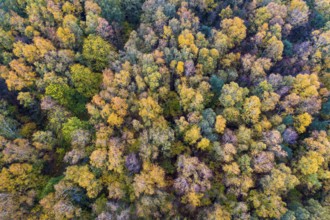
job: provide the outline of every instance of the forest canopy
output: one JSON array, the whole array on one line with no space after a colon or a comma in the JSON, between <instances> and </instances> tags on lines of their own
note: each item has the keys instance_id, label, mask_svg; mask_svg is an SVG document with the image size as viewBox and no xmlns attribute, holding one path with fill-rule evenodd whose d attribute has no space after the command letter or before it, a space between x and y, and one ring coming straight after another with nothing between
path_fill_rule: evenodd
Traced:
<instances>
[{"instance_id":1,"label":"forest canopy","mask_svg":"<svg viewBox=\"0 0 330 220\"><path fill-rule=\"evenodd\" d=\"M256 220L261 219L296 220L330 220L330 0L110 0L0 0L0 219L54 220L87 219L105 220L154 219Z\"/></svg>"}]
</instances>

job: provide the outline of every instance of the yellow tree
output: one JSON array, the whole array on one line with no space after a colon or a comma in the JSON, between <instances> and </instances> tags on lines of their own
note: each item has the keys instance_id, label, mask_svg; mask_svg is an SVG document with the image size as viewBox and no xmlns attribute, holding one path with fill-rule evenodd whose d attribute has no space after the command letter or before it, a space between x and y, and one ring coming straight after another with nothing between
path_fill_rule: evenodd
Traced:
<instances>
[{"instance_id":1,"label":"yellow tree","mask_svg":"<svg viewBox=\"0 0 330 220\"><path fill-rule=\"evenodd\" d=\"M254 124L258 122L261 111L260 108L261 108L261 104L260 99L256 96L252 96L246 99L245 100L243 107L243 112L242 117L245 122Z\"/></svg>"},{"instance_id":2,"label":"yellow tree","mask_svg":"<svg viewBox=\"0 0 330 220\"><path fill-rule=\"evenodd\" d=\"M310 125L312 122L312 117L311 115L307 113L304 113L294 117L294 126L296 129L298 133L304 133L306 131L306 127Z\"/></svg>"},{"instance_id":3,"label":"yellow tree","mask_svg":"<svg viewBox=\"0 0 330 220\"><path fill-rule=\"evenodd\" d=\"M154 164L148 162L144 162L143 164L143 168L142 172L134 177L134 181L133 186L136 198L137 197L138 197L142 194L151 195L155 194L156 190L159 189L163 188L167 185L165 181L165 174L164 170L160 167Z\"/></svg>"},{"instance_id":4,"label":"yellow tree","mask_svg":"<svg viewBox=\"0 0 330 220\"><path fill-rule=\"evenodd\" d=\"M204 106L203 104L204 100L203 96L200 92L195 90L192 88L188 87L185 85L180 85L179 88L180 102L183 107L184 110L187 111L198 111L202 110Z\"/></svg>"},{"instance_id":5,"label":"yellow tree","mask_svg":"<svg viewBox=\"0 0 330 220\"><path fill-rule=\"evenodd\" d=\"M69 28L67 28L59 27L57 30L56 35L60 42L62 43L63 47L72 47L75 43L75 35L71 32Z\"/></svg>"},{"instance_id":6,"label":"yellow tree","mask_svg":"<svg viewBox=\"0 0 330 220\"><path fill-rule=\"evenodd\" d=\"M215 127L216 132L222 134L224 131L226 127L226 120L222 115L218 115L216 118Z\"/></svg>"},{"instance_id":7,"label":"yellow tree","mask_svg":"<svg viewBox=\"0 0 330 220\"><path fill-rule=\"evenodd\" d=\"M178 37L178 41L180 49L181 48L186 48L190 49L193 54L196 55L197 55L198 51L198 47L195 44L195 38L193 34L187 29L183 31L182 32Z\"/></svg>"},{"instance_id":8,"label":"yellow tree","mask_svg":"<svg viewBox=\"0 0 330 220\"><path fill-rule=\"evenodd\" d=\"M200 128L196 125L193 126L189 129L186 131L184 138L185 142L186 142L191 145L195 144L201 137L200 130Z\"/></svg>"},{"instance_id":9,"label":"yellow tree","mask_svg":"<svg viewBox=\"0 0 330 220\"><path fill-rule=\"evenodd\" d=\"M221 92L221 97L220 95L219 99L221 103L224 107L232 107L242 103L245 97L248 93L249 92L247 88L241 88L237 83L233 82L232 82L229 84L224 85Z\"/></svg>"},{"instance_id":10,"label":"yellow tree","mask_svg":"<svg viewBox=\"0 0 330 220\"><path fill-rule=\"evenodd\" d=\"M235 45L240 43L246 36L246 31L247 29L244 24L244 20L243 20L238 17L234 17L233 19L226 19L222 20L221 24L222 32L227 35L231 42L231 43Z\"/></svg>"},{"instance_id":11,"label":"yellow tree","mask_svg":"<svg viewBox=\"0 0 330 220\"><path fill-rule=\"evenodd\" d=\"M317 75L315 74L298 74L295 79L293 85L293 92L297 94L303 98L306 98L314 96L318 96L318 90L320 87L320 83Z\"/></svg>"},{"instance_id":12,"label":"yellow tree","mask_svg":"<svg viewBox=\"0 0 330 220\"><path fill-rule=\"evenodd\" d=\"M266 218L279 218L287 211L286 204L279 195L269 195L262 192L259 192L255 190L254 190L252 191L251 191L249 199L256 210L256 212L259 217Z\"/></svg>"},{"instance_id":13,"label":"yellow tree","mask_svg":"<svg viewBox=\"0 0 330 220\"><path fill-rule=\"evenodd\" d=\"M36 75L33 71L31 66L28 66L24 64L21 60L14 60L10 62L11 71L6 70L8 69L3 69L5 70L1 75L6 81L7 87L8 85L9 90L15 90L19 91L26 87L29 87L33 85L36 79Z\"/></svg>"},{"instance_id":14,"label":"yellow tree","mask_svg":"<svg viewBox=\"0 0 330 220\"><path fill-rule=\"evenodd\" d=\"M75 183L87 190L87 194L89 198L94 198L98 195L102 188L101 184L100 183L96 178L94 174L90 171L87 165L83 165L85 166L72 166L68 167L65 173L65 179L70 180Z\"/></svg>"},{"instance_id":15,"label":"yellow tree","mask_svg":"<svg viewBox=\"0 0 330 220\"><path fill-rule=\"evenodd\" d=\"M139 114L140 116L146 124L147 125L151 125L151 123L155 121L160 115L162 113L162 109L157 102L153 98L149 96L149 97L141 99L139 102Z\"/></svg>"},{"instance_id":16,"label":"yellow tree","mask_svg":"<svg viewBox=\"0 0 330 220\"><path fill-rule=\"evenodd\" d=\"M324 161L324 159L320 153L314 151L310 151L298 161L298 168L303 175L308 175L317 173L317 172Z\"/></svg>"}]
</instances>

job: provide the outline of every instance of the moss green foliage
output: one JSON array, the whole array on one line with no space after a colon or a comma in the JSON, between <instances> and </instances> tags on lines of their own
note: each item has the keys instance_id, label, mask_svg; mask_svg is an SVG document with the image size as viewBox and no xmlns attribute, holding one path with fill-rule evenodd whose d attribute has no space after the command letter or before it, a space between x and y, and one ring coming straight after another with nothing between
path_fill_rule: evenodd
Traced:
<instances>
[{"instance_id":1,"label":"moss green foliage","mask_svg":"<svg viewBox=\"0 0 330 220\"><path fill-rule=\"evenodd\" d=\"M98 92L98 89L100 85L101 79L101 75L97 73L93 73L90 69L79 64L74 64L76 65L71 66L70 71L71 69L71 76L74 86L78 92L88 98L92 97L94 94Z\"/></svg>"},{"instance_id":2,"label":"moss green foliage","mask_svg":"<svg viewBox=\"0 0 330 220\"><path fill-rule=\"evenodd\" d=\"M109 65L109 62L114 60L115 58L114 49L112 45L106 41L104 40L99 36L90 35L84 40L83 49L83 54L82 52L83 57L86 61L87 65L96 70L96 71L100 71L102 70Z\"/></svg>"},{"instance_id":3,"label":"moss green foliage","mask_svg":"<svg viewBox=\"0 0 330 220\"><path fill-rule=\"evenodd\" d=\"M76 117L70 117L67 122L63 124L62 133L63 137L65 141L70 141L72 140L72 136L73 132L79 129L87 129L88 125L87 122L82 121Z\"/></svg>"}]
</instances>

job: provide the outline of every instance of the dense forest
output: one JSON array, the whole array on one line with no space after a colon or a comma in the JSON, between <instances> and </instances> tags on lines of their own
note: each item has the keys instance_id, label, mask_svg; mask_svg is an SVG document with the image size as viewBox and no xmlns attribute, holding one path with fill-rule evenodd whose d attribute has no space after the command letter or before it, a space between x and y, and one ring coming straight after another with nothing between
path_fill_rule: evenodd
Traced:
<instances>
[{"instance_id":1,"label":"dense forest","mask_svg":"<svg viewBox=\"0 0 330 220\"><path fill-rule=\"evenodd\" d=\"M290 220L330 220L330 0L82 0L0 0L0 220L90 220L168 219L243 220L271 219Z\"/></svg>"}]
</instances>

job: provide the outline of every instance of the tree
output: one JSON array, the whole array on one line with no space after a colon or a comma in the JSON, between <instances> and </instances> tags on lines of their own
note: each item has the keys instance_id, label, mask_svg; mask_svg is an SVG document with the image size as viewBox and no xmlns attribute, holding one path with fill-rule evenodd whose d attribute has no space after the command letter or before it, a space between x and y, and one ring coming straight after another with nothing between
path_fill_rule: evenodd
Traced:
<instances>
[{"instance_id":1,"label":"tree","mask_svg":"<svg viewBox=\"0 0 330 220\"><path fill-rule=\"evenodd\" d=\"M1 129L0 130L0 135L9 138L14 138L18 136L17 130L18 122L10 118L7 118L2 115L0 115L0 122L2 125Z\"/></svg>"},{"instance_id":2,"label":"tree","mask_svg":"<svg viewBox=\"0 0 330 220\"><path fill-rule=\"evenodd\" d=\"M221 93L222 88L224 84L224 81L219 77L213 74L210 78L210 83L212 92L215 94L214 97L215 100L217 100Z\"/></svg>"},{"instance_id":3,"label":"tree","mask_svg":"<svg viewBox=\"0 0 330 220\"><path fill-rule=\"evenodd\" d=\"M207 50L209 49L203 48L199 50L198 62L203 65L203 71L205 74L209 74L215 71L215 69L217 66L217 62L219 58L219 52L215 49Z\"/></svg>"},{"instance_id":4,"label":"tree","mask_svg":"<svg viewBox=\"0 0 330 220\"><path fill-rule=\"evenodd\" d=\"M197 157L186 157L182 155L178 158L177 166L177 170L179 174L178 178L175 179L174 186L175 190L181 195L184 195L181 200L185 203L188 203L195 207L200 205L200 201L203 196L203 194L206 190L210 189L210 180L212 177L212 173L208 167L203 163L199 161Z\"/></svg>"},{"instance_id":5,"label":"tree","mask_svg":"<svg viewBox=\"0 0 330 220\"><path fill-rule=\"evenodd\" d=\"M197 55L198 51L198 49L196 45L195 44L195 38L193 34L187 29L183 31L181 31L183 32L179 35L178 40L179 47L184 48L189 48L193 54Z\"/></svg>"},{"instance_id":6,"label":"tree","mask_svg":"<svg viewBox=\"0 0 330 220\"><path fill-rule=\"evenodd\" d=\"M219 99L221 103L224 107L232 107L236 105L240 105L243 100L248 93L248 89L246 88L241 88L237 83L233 82L229 83L231 84L225 84L222 88L221 94L219 98Z\"/></svg>"},{"instance_id":7,"label":"tree","mask_svg":"<svg viewBox=\"0 0 330 220\"><path fill-rule=\"evenodd\" d=\"M32 64L36 61L39 61L43 59L47 53L49 53L56 50L55 49L55 48L51 41L48 40L40 37L34 37L33 40L34 44L27 44L20 42L15 43L14 46L13 52L16 56L21 58Z\"/></svg>"},{"instance_id":8,"label":"tree","mask_svg":"<svg viewBox=\"0 0 330 220\"><path fill-rule=\"evenodd\" d=\"M96 179L94 174L90 171L87 165L83 165L85 166L72 166L68 167L65 173L65 179L72 181L77 184L83 188L87 190L87 196L91 198L95 198L101 190L102 188L101 183Z\"/></svg>"},{"instance_id":9,"label":"tree","mask_svg":"<svg viewBox=\"0 0 330 220\"><path fill-rule=\"evenodd\" d=\"M34 143L32 143L35 148L41 150L52 150L55 145L56 141L52 132L50 131L36 131L33 135L33 139L32 137L33 142Z\"/></svg>"},{"instance_id":10,"label":"tree","mask_svg":"<svg viewBox=\"0 0 330 220\"><path fill-rule=\"evenodd\" d=\"M252 191L251 191L249 200L251 201L253 206L256 210L256 212L259 217L266 218L280 218L287 210L286 206L285 208L286 203L282 201L281 197L277 195L269 195L262 193L261 193L254 190Z\"/></svg>"},{"instance_id":11,"label":"tree","mask_svg":"<svg viewBox=\"0 0 330 220\"><path fill-rule=\"evenodd\" d=\"M10 164L14 162L34 162L37 158L37 152L30 144L28 140L24 139L15 139L15 140L11 142L12 141L7 142L5 147L3 151L2 152L3 156L2 159L5 163Z\"/></svg>"},{"instance_id":12,"label":"tree","mask_svg":"<svg viewBox=\"0 0 330 220\"><path fill-rule=\"evenodd\" d=\"M326 21L330 20L329 14L330 8L330 1L326 0L315 0L315 7L318 12L324 17Z\"/></svg>"},{"instance_id":13,"label":"tree","mask_svg":"<svg viewBox=\"0 0 330 220\"><path fill-rule=\"evenodd\" d=\"M68 85L68 84L65 83L61 84L57 83L55 84L51 84L46 87L45 93L46 95L51 97L60 103L61 105L68 106L70 105L72 100L71 101L73 91L72 90Z\"/></svg>"},{"instance_id":14,"label":"tree","mask_svg":"<svg viewBox=\"0 0 330 220\"><path fill-rule=\"evenodd\" d=\"M90 69L79 64L76 64L70 67L72 81L78 92L79 92L85 96L85 97L89 98L91 97L98 92L100 83L101 81L101 75L97 73L93 73Z\"/></svg>"},{"instance_id":15,"label":"tree","mask_svg":"<svg viewBox=\"0 0 330 220\"><path fill-rule=\"evenodd\" d=\"M13 46L14 40L14 38L11 32L10 31L6 31L2 28L0 28L0 45L1 45L0 49L1 51L6 50L11 50Z\"/></svg>"},{"instance_id":16,"label":"tree","mask_svg":"<svg viewBox=\"0 0 330 220\"><path fill-rule=\"evenodd\" d=\"M222 32L227 35L232 44L239 44L246 36L246 30L247 30L242 19L238 17L234 17L233 19L225 19L221 21L221 24Z\"/></svg>"},{"instance_id":17,"label":"tree","mask_svg":"<svg viewBox=\"0 0 330 220\"><path fill-rule=\"evenodd\" d=\"M174 92L170 91L168 95L163 108L164 116L166 117L170 116L175 117L179 116L180 114L181 109L180 102L178 95Z\"/></svg>"},{"instance_id":18,"label":"tree","mask_svg":"<svg viewBox=\"0 0 330 220\"><path fill-rule=\"evenodd\" d=\"M34 37L33 40L34 44L38 50L38 55L42 58L48 53L56 49L50 40L40 37Z\"/></svg>"},{"instance_id":19,"label":"tree","mask_svg":"<svg viewBox=\"0 0 330 220\"><path fill-rule=\"evenodd\" d=\"M39 185L40 186L43 182L43 178L40 176L38 176L38 170L34 169L32 165L27 163L13 163L7 168L2 168L0 175L0 176L2 180L0 184L0 190L3 192L7 192L22 196L27 195L29 191L35 191Z\"/></svg>"},{"instance_id":20,"label":"tree","mask_svg":"<svg viewBox=\"0 0 330 220\"><path fill-rule=\"evenodd\" d=\"M113 138L109 141L108 160L108 170L114 171L118 173L122 173L123 172L124 164L124 160L123 155L124 147L121 143L120 145L119 139L115 139Z\"/></svg>"},{"instance_id":21,"label":"tree","mask_svg":"<svg viewBox=\"0 0 330 220\"><path fill-rule=\"evenodd\" d=\"M266 51L265 49L266 55L267 57L272 59L276 61L282 60L282 56L284 47L284 45L281 40L279 40L274 36L267 41Z\"/></svg>"},{"instance_id":22,"label":"tree","mask_svg":"<svg viewBox=\"0 0 330 220\"><path fill-rule=\"evenodd\" d=\"M226 127L226 120L222 115L218 115L216 118L215 127L216 132L217 132L221 134L223 133Z\"/></svg>"},{"instance_id":23,"label":"tree","mask_svg":"<svg viewBox=\"0 0 330 220\"><path fill-rule=\"evenodd\" d=\"M241 125L237 131L237 139L239 150L242 151L247 150L252 140L252 130L247 127L243 125Z\"/></svg>"},{"instance_id":24,"label":"tree","mask_svg":"<svg viewBox=\"0 0 330 220\"><path fill-rule=\"evenodd\" d=\"M252 96L250 97L245 99L243 107L243 113L242 117L245 122L248 123L252 123L254 124L258 122L261 111L260 108L261 108L261 104L260 99L256 96Z\"/></svg>"},{"instance_id":25,"label":"tree","mask_svg":"<svg viewBox=\"0 0 330 220\"><path fill-rule=\"evenodd\" d=\"M308 15L309 9L305 1L299 0L291 0L291 1L288 8L288 13L289 15L288 20L293 26L297 26L305 24L308 20Z\"/></svg>"},{"instance_id":26,"label":"tree","mask_svg":"<svg viewBox=\"0 0 330 220\"><path fill-rule=\"evenodd\" d=\"M125 161L125 165L128 170L133 173L138 173L140 170L142 166L141 167L141 163L137 155L133 153L132 153L127 156Z\"/></svg>"},{"instance_id":27,"label":"tree","mask_svg":"<svg viewBox=\"0 0 330 220\"><path fill-rule=\"evenodd\" d=\"M124 11L121 10L121 2L117 0L105 1L107 0L96 0L96 1L100 8L100 11L102 11L102 17L104 17L106 19L111 22L113 21L120 22L123 20L124 16Z\"/></svg>"},{"instance_id":28,"label":"tree","mask_svg":"<svg viewBox=\"0 0 330 220\"><path fill-rule=\"evenodd\" d=\"M152 121L153 121L162 113L162 109L156 101L151 97L147 97L140 100L139 105L139 114L140 116L146 124L146 125L150 125Z\"/></svg>"},{"instance_id":29,"label":"tree","mask_svg":"<svg viewBox=\"0 0 330 220\"><path fill-rule=\"evenodd\" d=\"M308 175L313 174L317 172L319 168L322 164L324 162L324 158L319 153L314 151L309 151L306 156L304 156L299 160L298 165L298 169L303 173L301 174Z\"/></svg>"},{"instance_id":30,"label":"tree","mask_svg":"<svg viewBox=\"0 0 330 220\"><path fill-rule=\"evenodd\" d=\"M165 216L174 216L176 212L174 211L173 210L173 204L169 201L170 196L169 194L164 192L158 191L156 195L152 196L144 196L135 203L137 208L135 212L136 215L143 218L145 217L152 218L159 218Z\"/></svg>"},{"instance_id":31,"label":"tree","mask_svg":"<svg viewBox=\"0 0 330 220\"><path fill-rule=\"evenodd\" d=\"M222 145L218 144L214 146L215 151L217 155L218 157L219 155L219 160L227 162L229 162L233 160L235 155L236 155L237 151L236 147L231 143L226 143Z\"/></svg>"},{"instance_id":32,"label":"tree","mask_svg":"<svg viewBox=\"0 0 330 220\"><path fill-rule=\"evenodd\" d=\"M134 24L132 25L136 25L138 24L140 19L142 6L144 2L141 0L123 0L125 1L120 1L121 12L124 13L125 13L126 17L130 17L128 18L128 22ZM116 19L118 19L117 15L113 17ZM128 16L129 15L131 16Z\"/></svg>"},{"instance_id":33,"label":"tree","mask_svg":"<svg viewBox=\"0 0 330 220\"><path fill-rule=\"evenodd\" d=\"M213 39L215 48L218 50L220 55L224 55L228 50L229 49L234 47L233 43L232 43L230 38L227 35L220 31L217 31L213 30Z\"/></svg>"},{"instance_id":34,"label":"tree","mask_svg":"<svg viewBox=\"0 0 330 220\"><path fill-rule=\"evenodd\" d=\"M324 219L328 218L329 214L330 214L329 207L330 206L322 206L318 201L314 199L311 199L307 201L307 205L308 204L306 208L310 213L310 218L313 219Z\"/></svg>"},{"instance_id":35,"label":"tree","mask_svg":"<svg viewBox=\"0 0 330 220\"><path fill-rule=\"evenodd\" d=\"M5 215L11 215L10 211L15 211L15 214L8 217L20 217L27 214L29 215L32 209L35 205L35 202L38 191L44 183L45 178L40 174L40 168L33 167L31 164L25 163L14 163L7 167L3 167L0 173L0 177L2 181L0 183L1 199L2 197L0 208L0 216ZM9 207L2 207L3 202Z\"/></svg>"},{"instance_id":36,"label":"tree","mask_svg":"<svg viewBox=\"0 0 330 220\"><path fill-rule=\"evenodd\" d=\"M9 63L9 64L11 68L11 71L4 69L5 70L1 75L6 81L7 87L8 85L9 90L15 90L19 91L23 89L24 88L29 87L33 85L36 79L36 74L32 69L30 66L26 66L21 60L14 60Z\"/></svg>"},{"instance_id":37,"label":"tree","mask_svg":"<svg viewBox=\"0 0 330 220\"><path fill-rule=\"evenodd\" d=\"M268 193L269 194L274 194L276 195L285 193L289 190L293 189L295 186L299 184L299 182L298 178L294 175L292 175L291 169L283 164L280 164L276 170L276 168L271 171L270 175L265 176L261 179L261 183L263 187L264 192Z\"/></svg>"},{"instance_id":38,"label":"tree","mask_svg":"<svg viewBox=\"0 0 330 220\"><path fill-rule=\"evenodd\" d=\"M75 43L75 35L71 32L69 28L65 28L59 27L57 30L56 34L58 38L65 48L72 47Z\"/></svg>"},{"instance_id":39,"label":"tree","mask_svg":"<svg viewBox=\"0 0 330 220\"><path fill-rule=\"evenodd\" d=\"M202 138L198 144L197 143L197 148L203 150L209 150L210 146L210 141L206 138Z\"/></svg>"},{"instance_id":40,"label":"tree","mask_svg":"<svg viewBox=\"0 0 330 220\"><path fill-rule=\"evenodd\" d=\"M13 194L7 193L1 193L0 196L1 200L0 201L0 218L5 219L18 218L22 217L23 213L21 212L24 210L19 210L19 204L17 200L18 199L15 199Z\"/></svg>"},{"instance_id":41,"label":"tree","mask_svg":"<svg viewBox=\"0 0 330 220\"><path fill-rule=\"evenodd\" d=\"M138 198L141 194L149 195L153 195L157 189L160 189L166 186L165 177L165 173L163 169L158 166L154 164L144 162L146 163L143 164L143 168L142 172L134 177L134 181L133 185L135 194Z\"/></svg>"},{"instance_id":42,"label":"tree","mask_svg":"<svg viewBox=\"0 0 330 220\"><path fill-rule=\"evenodd\" d=\"M104 107L108 107L108 106L112 109L106 108L104 108L102 113L109 116L107 121L111 126L115 126L120 127L122 124L124 120L123 120L127 113L127 110L128 106L125 100L119 97L113 97L111 100L111 106L107 105Z\"/></svg>"},{"instance_id":43,"label":"tree","mask_svg":"<svg viewBox=\"0 0 330 220\"><path fill-rule=\"evenodd\" d=\"M265 91L262 96L261 105L261 110L265 112L268 111L274 110L280 99L280 97L277 93L271 92L267 92Z\"/></svg>"},{"instance_id":44,"label":"tree","mask_svg":"<svg viewBox=\"0 0 330 220\"><path fill-rule=\"evenodd\" d=\"M82 54L84 59L86 60L86 64L91 68L96 71L101 71L105 68L109 66L109 63L115 59L117 55L116 54L114 47L109 43L102 39L101 37L93 35L89 35L84 41L83 46L83 52Z\"/></svg>"},{"instance_id":45,"label":"tree","mask_svg":"<svg viewBox=\"0 0 330 220\"><path fill-rule=\"evenodd\" d=\"M320 83L316 74L298 74L295 79L293 86L293 92L297 94L303 98L308 98L314 96L318 96L318 90L320 86Z\"/></svg>"},{"instance_id":46,"label":"tree","mask_svg":"<svg viewBox=\"0 0 330 220\"><path fill-rule=\"evenodd\" d=\"M35 106L36 102L34 98L30 92L19 92L18 97L17 95L17 100L19 100L21 105L22 105L27 108Z\"/></svg>"},{"instance_id":47,"label":"tree","mask_svg":"<svg viewBox=\"0 0 330 220\"><path fill-rule=\"evenodd\" d=\"M63 124L62 133L64 140L68 142L71 142L72 138L73 132L79 129L86 129L88 125L86 122L82 121L76 117L72 117L68 119L67 122Z\"/></svg>"},{"instance_id":48,"label":"tree","mask_svg":"<svg viewBox=\"0 0 330 220\"><path fill-rule=\"evenodd\" d=\"M274 154L271 152L270 152L265 151L261 152L254 157L253 162L254 171L258 173L265 173L269 172L273 169L274 165L274 159L275 161Z\"/></svg>"},{"instance_id":49,"label":"tree","mask_svg":"<svg viewBox=\"0 0 330 220\"><path fill-rule=\"evenodd\" d=\"M114 38L114 32L113 28L108 22L106 19L98 17L98 26L96 27L96 31L99 35L105 39L110 39Z\"/></svg>"},{"instance_id":50,"label":"tree","mask_svg":"<svg viewBox=\"0 0 330 220\"><path fill-rule=\"evenodd\" d=\"M234 123L238 123L240 120L240 113L238 109L234 107L229 107L224 109L223 114L224 118L229 122Z\"/></svg>"},{"instance_id":51,"label":"tree","mask_svg":"<svg viewBox=\"0 0 330 220\"><path fill-rule=\"evenodd\" d=\"M294 126L296 129L298 133L304 133L306 131L306 127L310 125L312 122L312 115L311 117L308 113L304 113L299 115L295 117L294 118Z\"/></svg>"},{"instance_id":52,"label":"tree","mask_svg":"<svg viewBox=\"0 0 330 220\"><path fill-rule=\"evenodd\" d=\"M268 7L261 7L257 9L256 8L253 20L253 22L255 30L256 30L262 26L263 24L268 23L271 18L272 18L272 14L271 13L268 9Z\"/></svg>"},{"instance_id":53,"label":"tree","mask_svg":"<svg viewBox=\"0 0 330 220\"><path fill-rule=\"evenodd\" d=\"M282 135L284 141L289 144L293 144L297 142L296 141L298 137L298 136L297 132L293 129L289 127L289 128L286 129Z\"/></svg>"},{"instance_id":54,"label":"tree","mask_svg":"<svg viewBox=\"0 0 330 220\"><path fill-rule=\"evenodd\" d=\"M200 130L200 128L196 125L195 125L190 128L190 129L186 131L184 138L185 142L186 142L191 145L195 144L201 137Z\"/></svg>"},{"instance_id":55,"label":"tree","mask_svg":"<svg viewBox=\"0 0 330 220\"><path fill-rule=\"evenodd\" d=\"M179 88L180 103L185 111L199 111L204 108L203 107L204 98L202 94L198 91L197 91L192 88L188 87L185 85L181 85Z\"/></svg>"}]
</instances>

